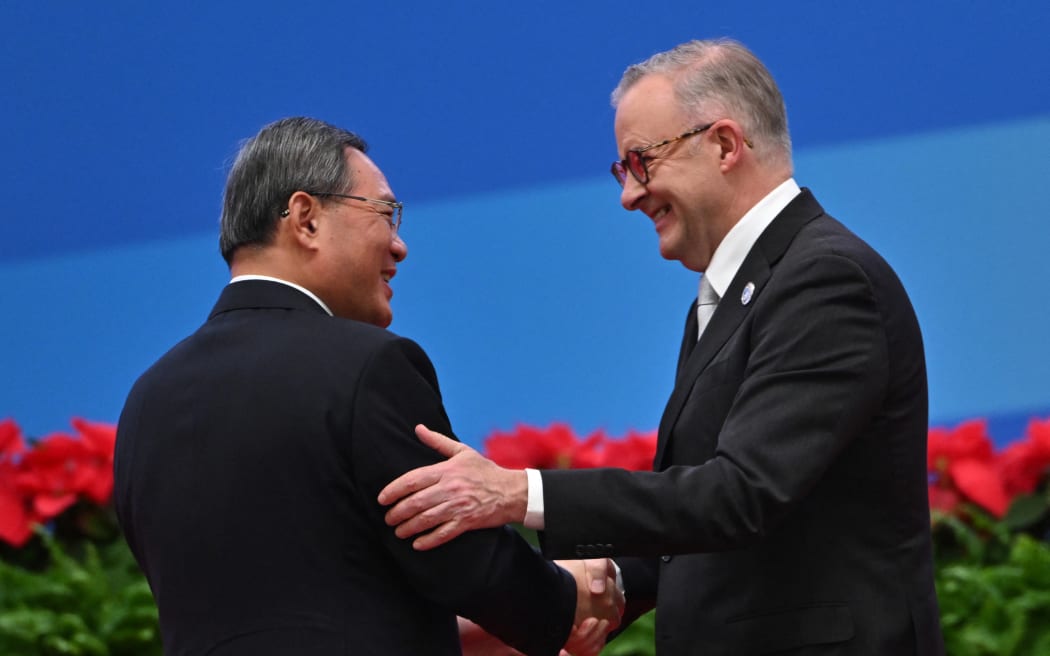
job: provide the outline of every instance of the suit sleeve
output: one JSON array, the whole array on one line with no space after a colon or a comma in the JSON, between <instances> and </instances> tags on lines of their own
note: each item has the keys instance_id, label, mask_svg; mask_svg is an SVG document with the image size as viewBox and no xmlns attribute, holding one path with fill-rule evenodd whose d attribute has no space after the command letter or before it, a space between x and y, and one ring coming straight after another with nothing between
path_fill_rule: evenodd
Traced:
<instances>
[{"instance_id":1,"label":"suit sleeve","mask_svg":"<svg viewBox=\"0 0 1050 656\"><path fill-rule=\"evenodd\" d=\"M452 437L452 431L441 401L434 369L424 352L411 340L391 340L378 350L366 366L354 404L351 463L353 475L373 516L382 542L408 580L421 595L473 621L525 654L556 654L569 636L575 612L576 586L571 576L559 567L545 560L510 527L470 532L432 551L415 552L409 540L399 539L383 520L384 508L375 500L380 490L394 478L412 469L439 461L441 456L420 442L414 433L414 425L421 423Z\"/></svg>"},{"instance_id":2,"label":"suit sleeve","mask_svg":"<svg viewBox=\"0 0 1050 656\"><path fill-rule=\"evenodd\" d=\"M776 281L770 280L749 327L747 364L737 389L718 436L714 457L697 466L673 466L661 472L628 472L620 470L544 471L545 517L544 552L551 557L571 557L578 544L601 544L613 555L652 555L729 550L749 545L767 535L818 482L839 455L863 430L880 406L888 381L888 348L879 303L864 269L848 257L828 254L781 267ZM674 438L689 440L689 433Z\"/></svg>"}]
</instances>

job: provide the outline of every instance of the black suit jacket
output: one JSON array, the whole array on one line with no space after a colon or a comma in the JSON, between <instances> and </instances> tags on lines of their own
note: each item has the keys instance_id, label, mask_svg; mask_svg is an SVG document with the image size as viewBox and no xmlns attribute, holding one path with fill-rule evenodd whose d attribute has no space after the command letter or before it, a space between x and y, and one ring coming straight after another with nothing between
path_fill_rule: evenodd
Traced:
<instances>
[{"instance_id":1,"label":"black suit jacket","mask_svg":"<svg viewBox=\"0 0 1050 656\"><path fill-rule=\"evenodd\" d=\"M657 653L669 655L824 654L877 655L939 654L943 652L933 578L926 477L927 388L922 342L914 311L896 275L878 254L825 212L806 189L775 218L750 251L697 344L694 306L690 310L674 389L661 420L653 474L606 470L543 473L546 529L543 538L547 555L602 554L644 557L620 559L632 614L657 606ZM754 285L747 303L745 288Z\"/></svg>"},{"instance_id":2,"label":"black suit jacket","mask_svg":"<svg viewBox=\"0 0 1050 656\"><path fill-rule=\"evenodd\" d=\"M286 284L247 280L227 286L205 325L162 357L134 385L119 421L115 458L115 503L126 537L151 586L158 605L165 652L169 656L207 654L211 656L460 654L455 615L465 615L527 654L556 654L571 629L576 599L574 581L507 528L470 533L436 550L418 553L383 522L384 509L375 501L380 489L399 474L440 458L415 438L412 427L418 422L449 433L432 364L415 343L373 326L328 316L314 301Z\"/></svg>"}]
</instances>

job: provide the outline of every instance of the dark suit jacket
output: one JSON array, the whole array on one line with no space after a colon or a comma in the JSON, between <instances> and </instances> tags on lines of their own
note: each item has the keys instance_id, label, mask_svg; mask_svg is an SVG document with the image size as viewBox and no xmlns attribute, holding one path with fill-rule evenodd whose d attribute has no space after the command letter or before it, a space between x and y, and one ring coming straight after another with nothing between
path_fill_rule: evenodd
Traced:
<instances>
[{"instance_id":1,"label":"dark suit jacket","mask_svg":"<svg viewBox=\"0 0 1050 656\"><path fill-rule=\"evenodd\" d=\"M943 653L933 579L926 478L927 386L922 342L914 311L896 275L878 254L825 212L806 189L764 230L721 300L700 342L696 344L695 304L690 310L675 386L660 424L654 474L610 470L543 472L546 528L543 544L547 555L604 554L649 557L621 560L631 613L641 612L657 603L657 653L668 655L829 654L904 656ZM749 302L741 300L748 283L755 285Z\"/></svg>"},{"instance_id":2,"label":"dark suit jacket","mask_svg":"<svg viewBox=\"0 0 1050 656\"><path fill-rule=\"evenodd\" d=\"M412 426L421 422L446 433L450 430L431 363L417 344L373 326L328 316L314 301L293 288L275 282L247 281L228 285L204 326L161 358L134 384L119 422L115 459L115 500L120 523L156 597L166 655L210 656L460 654L455 614L465 615L527 654L556 654L571 629L577 596L574 581L507 528L471 533L431 552L416 552L383 522L384 509L375 501L380 489L399 474L440 458L415 438Z\"/></svg>"}]
</instances>

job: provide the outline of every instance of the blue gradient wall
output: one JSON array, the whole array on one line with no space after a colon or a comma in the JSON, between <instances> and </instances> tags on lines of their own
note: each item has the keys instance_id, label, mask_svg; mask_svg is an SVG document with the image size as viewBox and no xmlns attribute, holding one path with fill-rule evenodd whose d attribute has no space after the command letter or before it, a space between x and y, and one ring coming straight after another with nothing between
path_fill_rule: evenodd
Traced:
<instances>
[{"instance_id":1,"label":"blue gradient wall","mask_svg":"<svg viewBox=\"0 0 1050 656\"><path fill-rule=\"evenodd\" d=\"M772 9L756 2L725 8L675 1L633 19L616 3L583 3L569 10L538 5L526 11L451 5L441 12L404 5L382 9L304 3L290 16L262 4L250 17L220 8L71 7L60 17L43 8L4 8L3 27L2 182L8 204L0 247L0 367L0 416L14 416L31 435L60 429L72 415L115 421L130 382L158 355L202 321L226 278L214 231L225 164L239 140L278 116L304 112L362 131L407 209L403 231L410 253L394 282L395 331L420 341L436 363L452 421L461 437L476 444L492 428L565 419L581 430L655 427L670 387L684 313L696 284L695 275L659 258L651 225L643 215L623 212L606 169L615 152L607 97L623 66L688 38L729 34L746 42L767 60L784 88L796 142L796 176L835 215L878 248L897 269L915 303L926 339L933 421L989 415L1008 419L1050 413L1047 264L1050 107L1045 79L1050 57L1043 41L1050 12L1038 3L959 3L915 9L902 2L872 8Z\"/></svg>"}]
</instances>

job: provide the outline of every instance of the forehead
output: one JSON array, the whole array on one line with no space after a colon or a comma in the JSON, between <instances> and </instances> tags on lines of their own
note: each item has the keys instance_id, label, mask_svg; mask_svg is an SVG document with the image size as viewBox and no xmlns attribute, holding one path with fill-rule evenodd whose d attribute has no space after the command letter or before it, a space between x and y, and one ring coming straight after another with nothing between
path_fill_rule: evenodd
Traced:
<instances>
[{"instance_id":1,"label":"forehead","mask_svg":"<svg viewBox=\"0 0 1050 656\"><path fill-rule=\"evenodd\" d=\"M682 130L687 121L675 96L672 80L664 75L652 74L642 78L624 93L616 110L615 129L618 144L626 148L640 147L669 137Z\"/></svg>"},{"instance_id":2,"label":"forehead","mask_svg":"<svg viewBox=\"0 0 1050 656\"><path fill-rule=\"evenodd\" d=\"M375 163L364 153L356 149L348 147L346 151L346 160L353 183L353 190L356 194L383 199L393 198L393 194L385 177Z\"/></svg>"}]
</instances>

